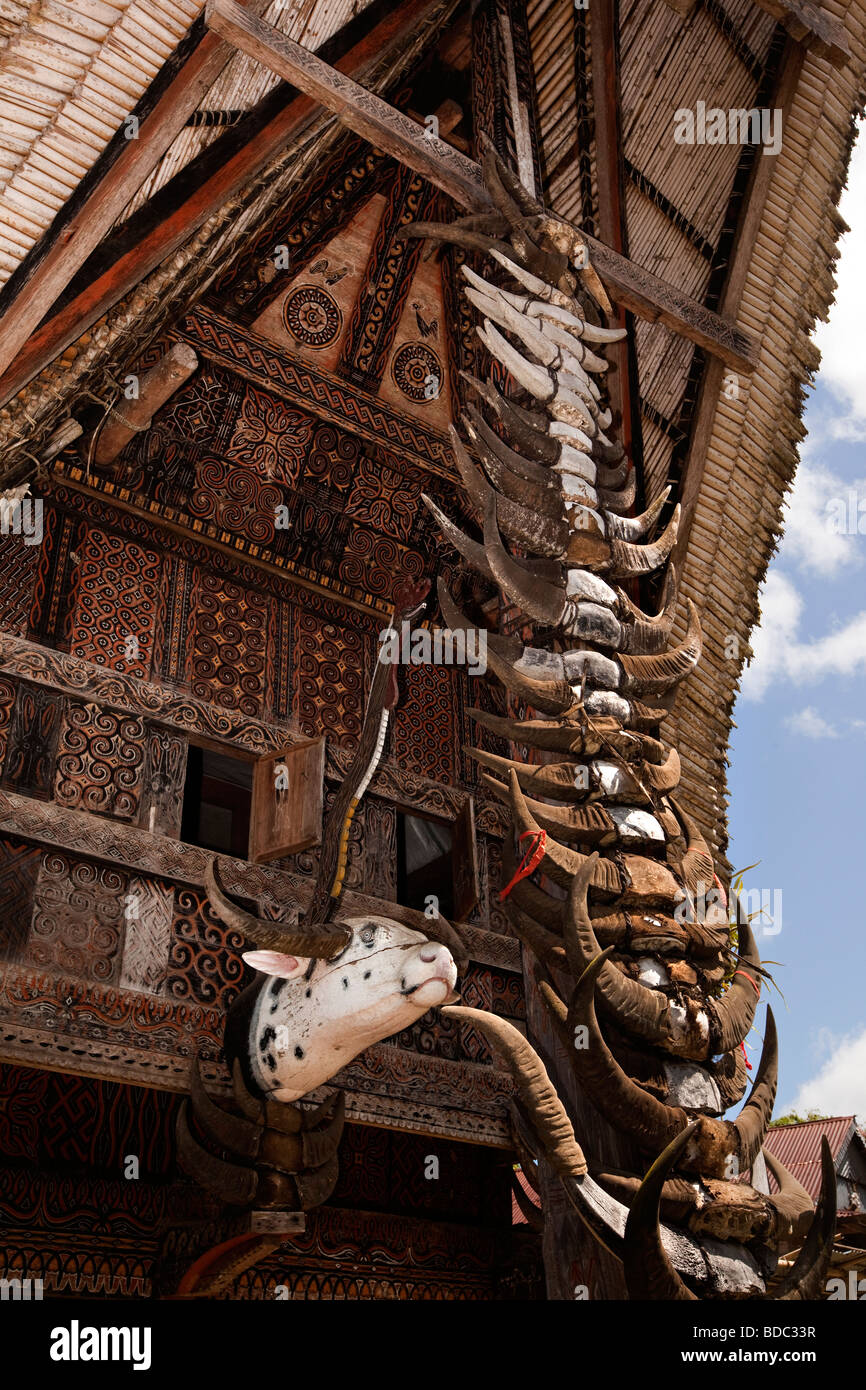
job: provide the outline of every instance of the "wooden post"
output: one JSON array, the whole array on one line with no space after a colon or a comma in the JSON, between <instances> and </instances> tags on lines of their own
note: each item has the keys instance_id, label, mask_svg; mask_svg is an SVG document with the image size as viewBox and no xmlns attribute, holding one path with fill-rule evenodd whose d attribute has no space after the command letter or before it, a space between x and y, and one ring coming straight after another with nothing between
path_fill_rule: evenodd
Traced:
<instances>
[{"instance_id":1,"label":"wooden post","mask_svg":"<svg viewBox=\"0 0 866 1390\"><path fill-rule=\"evenodd\" d=\"M145 430L150 426L153 414L170 398L198 367L198 356L187 343L176 343L140 380L137 395L112 407L104 424L100 430L93 456L93 463L103 467L113 462L135 433Z\"/></svg>"}]
</instances>

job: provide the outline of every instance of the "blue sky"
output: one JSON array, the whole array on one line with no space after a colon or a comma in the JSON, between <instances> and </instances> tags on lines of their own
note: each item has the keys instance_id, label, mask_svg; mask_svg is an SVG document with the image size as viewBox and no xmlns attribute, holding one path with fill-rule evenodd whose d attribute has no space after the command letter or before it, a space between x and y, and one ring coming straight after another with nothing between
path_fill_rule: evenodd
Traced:
<instances>
[{"instance_id":1,"label":"blue sky","mask_svg":"<svg viewBox=\"0 0 866 1390\"><path fill-rule=\"evenodd\" d=\"M835 306L815 335L823 363L805 415L809 432L786 513L785 532L762 593L762 621L751 638L755 656L742 681L731 742L730 799L731 862L739 868L762 861L746 878L747 886L781 894L780 930L757 934L762 957L782 963L770 967L785 998L771 991L770 999L780 1030L781 1073L776 1112L817 1108L828 1114L856 1113L866 1120L866 606L866 133L860 132L840 210L852 230L843 238ZM761 1047L755 1032L748 1042L753 1062Z\"/></svg>"}]
</instances>

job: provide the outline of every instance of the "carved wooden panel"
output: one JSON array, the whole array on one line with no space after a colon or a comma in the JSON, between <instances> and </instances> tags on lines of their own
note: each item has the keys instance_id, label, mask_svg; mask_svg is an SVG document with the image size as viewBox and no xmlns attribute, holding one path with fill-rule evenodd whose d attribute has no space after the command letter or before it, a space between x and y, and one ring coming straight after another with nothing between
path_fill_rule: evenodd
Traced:
<instances>
[{"instance_id":1,"label":"carved wooden panel","mask_svg":"<svg viewBox=\"0 0 866 1390\"><path fill-rule=\"evenodd\" d=\"M173 1000L187 1000L226 1009L239 990L246 969L240 957L240 951L245 948L241 934L224 926L211 911L205 890L182 889L176 890L170 950L163 993Z\"/></svg>"},{"instance_id":2,"label":"carved wooden panel","mask_svg":"<svg viewBox=\"0 0 866 1390\"><path fill-rule=\"evenodd\" d=\"M364 814L365 818L363 843L364 857L364 891L370 895L385 900L396 901L397 893L396 863L397 859L396 811L393 806L377 798L368 796L364 803Z\"/></svg>"},{"instance_id":3,"label":"carved wooden panel","mask_svg":"<svg viewBox=\"0 0 866 1390\"><path fill-rule=\"evenodd\" d=\"M4 535L0 537L0 628L18 635L26 635L37 568L38 546L25 544L24 536Z\"/></svg>"},{"instance_id":4,"label":"carved wooden panel","mask_svg":"<svg viewBox=\"0 0 866 1390\"><path fill-rule=\"evenodd\" d=\"M0 678L0 776L2 776L8 741L9 732L13 714L17 691L16 683L6 678Z\"/></svg>"},{"instance_id":5,"label":"carved wooden panel","mask_svg":"<svg viewBox=\"0 0 866 1390\"><path fill-rule=\"evenodd\" d=\"M55 851L46 851L43 856L34 893L34 908L30 935L23 953L24 959L42 968L51 967L62 974L102 983L113 982L117 977L124 918L124 899L127 889L127 876L114 868L76 860Z\"/></svg>"},{"instance_id":6,"label":"carved wooden panel","mask_svg":"<svg viewBox=\"0 0 866 1390\"><path fill-rule=\"evenodd\" d=\"M394 734L394 756L401 764L429 778L444 782L457 782L459 774L459 736L456 723L455 690L455 675L452 667L430 665L414 666L401 666L398 677L402 696L395 715Z\"/></svg>"},{"instance_id":7,"label":"carved wooden panel","mask_svg":"<svg viewBox=\"0 0 866 1390\"><path fill-rule=\"evenodd\" d=\"M355 629L322 622L310 612L297 610L295 623L296 713L301 729L312 738L324 733L340 744L354 745L360 731L364 691L365 643L363 633ZM323 689L329 689L328 703L321 699Z\"/></svg>"},{"instance_id":8,"label":"carved wooden panel","mask_svg":"<svg viewBox=\"0 0 866 1390\"><path fill-rule=\"evenodd\" d=\"M64 704L62 697L53 694L42 688L22 683L19 687L12 720L3 770L3 785L44 800L51 800L53 792L56 749L60 733Z\"/></svg>"},{"instance_id":9,"label":"carved wooden panel","mask_svg":"<svg viewBox=\"0 0 866 1390\"><path fill-rule=\"evenodd\" d=\"M267 601L263 594L242 587L200 567L195 574L191 603L192 639L188 653L186 678L194 694L222 706L255 717L263 716L265 703L268 615Z\"/></svg>"},{"instance_id":10,"label":"carved wooden panel","mask_svg":"<svg viewBox=\"0 0 866 1390\"><path fill-rule=\"evenodd\" d=\"M149 831L175 837L180 834L188 740L162 728L148 726L145 737L145 758L141 805L139 823Z\"/></svg>"},{"instance_id":11,"label":"carved wooden panel","mask_svg":"<svg viewBox=\"0 0 866 1390\"><path fill-rule=\"evenodd\" d=\"M149 878L134 875L129 879L124 908L124 935L120 974L120 988L156 993L160 991L166 977L172 934L174 895L172 886Z\"/></svg>"},{"instance_id":12,"label":"carved wooden panel","mask_svg":"<svg viewBox=\"0 0 866 1390\"><path fill-rule=\"evenodd\" d=\"M158 554L108 530L92 526L80 542L77 551L77 596L72 619L70 650L72 655L95 661L130 674L146 678L149 674L154 631L161 599L161 562Z\"/></svg>"},{"instance_id":13,"label":"carved wooden panel","mask_svg":"<svg viewBox=\"0 0 866 1390\"><path fill-rule=\"evenodd\" d=\"M41 860L41 848L5 836L0 841L0 960L17 959L29 933L34 888Z\"/></svg>"},{"instance_id":14,"label":"carved wooden panel","mask_svg":"<svg viewBox=\"0 0 866 1390\"><path fill-rule=\"evenodd\" d=\"M67 710L58 744L54 796L59 804L128 820L135 820L140 802L145 751L144 742L145 725L142 719L113 713L93 703L71 702Z\"/></svg>"}]
</instances>

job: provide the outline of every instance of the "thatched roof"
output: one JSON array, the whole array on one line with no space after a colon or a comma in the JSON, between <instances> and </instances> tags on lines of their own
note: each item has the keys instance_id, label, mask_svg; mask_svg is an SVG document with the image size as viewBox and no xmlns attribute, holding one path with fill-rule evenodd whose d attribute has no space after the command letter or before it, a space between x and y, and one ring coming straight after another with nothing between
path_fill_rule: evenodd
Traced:
<instances>
[{"instance_id":1,"label":"thatched roof","mask_svg":"<svg viewBox=\"0 0 866 1390\"><path fill-rule=\"evenodd\" d=\"M705 635L704 657L668 724L683 758L685 799L718 849L725 846L725 758L733 699L757 608L757 590L781 528L782 500L795 471L804 387L819 362L808 336L833 299L832 266L842 225L835 210L852 141L852 115L862 107L866 53L866 0L830 0L821 9L843 25L853 57L836 67L818 49L795 45L765 5L746 0L622 0L618 7L619 133L623 205L622 250L636 263L736 322L759 344L758 368L723 390L721 370L686 338L657 323L636 321L635 439L643 454L647 497L656 497L668 480L690 502L691 530L679 558L683 591L699 604ZM195 0L39 0L34 5L0 0L0 116L0 279L12 277L99 156L203 6ZM104 398L112 377L187 308L275 217L340 136L324 112L216 210L0 410L0 445L9 463L39 452L39 443L88 390ZM529 0L527 19L537 95L536 118L545 198L561 213L605 240L603 186L610 182L611 153L599 147L598 83L593 81L593 28L600 16L564 0ZM770 107L788 102L780 151L770 156L740 145L677 145L670 137L675 111L682 107ZM368 6L343 0L276 1L266 16L309 47L315 47ZM200 110L247 111L275 84L272 76L243 57L234 57L199 102ZM390 52L365 75L365 85L388 94L464 7L444 1L439 12L396 53ZM121 223L219 137L218 129L187 127L130 199Z\"/></svg>"}]
</instances>

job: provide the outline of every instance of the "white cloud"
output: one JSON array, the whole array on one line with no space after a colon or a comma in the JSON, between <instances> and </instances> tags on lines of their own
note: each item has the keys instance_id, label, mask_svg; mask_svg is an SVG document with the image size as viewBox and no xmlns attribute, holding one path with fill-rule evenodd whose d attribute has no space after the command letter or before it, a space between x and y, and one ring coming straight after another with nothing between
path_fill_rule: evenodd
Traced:
<instances>
[{"instance_id":1,"label":"white cloud","mask_svg":"<svg viewBox=\"0 0 866 1390\"><path fill-rule=\"evenodd\" d=\"M866 305L866 276L862 273L866 257L866 220L861 216L866 199L866 135L862 126L852 154L847 186L840 201L840 213L853 228L840 241L841 252L836 271L837 285L836 300L827 323L818 325L814 338L822 354L821 379L839 402L841 413L825 425L833 438L851 440L866 439L866 392L864 388Z\"/></svg>"},{"instance_id":2,"label":"white cloud","mask_svg":"<svg viewBox=\"0 0 866 1390\"><path fill-rule=\"evenodd\" d=\"M852 1034L836 1043L835 1051L823 1065L816 1076L802 1085L789 1108L801 1114L811 1109L819 1110L828 1116L854 1114L866 1117L866 1027L858 1034Z\"/></svg>"},{"instance_id":3,"label":"white cloud","mask_svg":"<svg viewBox=\"0 0 866 1390\"><path fill-rule=\"evenodd\" d=\"M808 706L797 713L787 716L784 723L793 732L812 739L839 738L839 732L821 716L813 706Z\"/></svg>"},{"instance_id":4,"label":"white cloud","mask_svg":"<svg viewBox=\"0 0 866 1390\"><path fill-rule=\"evenodd\" d=\"M802 641L798 634L803 608L803 599L790 579L779 571L770 571L761 595L761 625L752 633L751 643L754 655L751 665L744 671L741 688L744 698L760 700L774 681L787 680L797 684L817 682L830 675L852 675L866 669L866 610L854 615L842 626L813 641Z\"/></svg>"},{"instance_id":5,"label":"white cloud","mask_svg":"<svg viewBox=\"0 0 866 1390\"><path fill-rule=\"evenodd\" d=\"M862 564L866 529L866 479L847 482L823 465L812 461L808 447L796 473L795 483L788 500L785 533L785 556L794 560L803 567L828 578L844 569ZM862 521L863 533L856 530Z\"/></svg>"}]
</instances>

